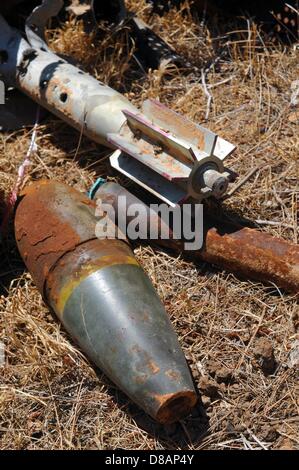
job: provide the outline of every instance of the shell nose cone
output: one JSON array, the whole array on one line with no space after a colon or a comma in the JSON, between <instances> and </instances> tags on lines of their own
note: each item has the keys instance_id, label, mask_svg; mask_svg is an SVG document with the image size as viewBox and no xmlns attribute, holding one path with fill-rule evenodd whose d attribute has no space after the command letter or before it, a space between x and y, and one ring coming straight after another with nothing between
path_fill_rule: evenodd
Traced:
<instances>
[{"instance_id":1,"label":"shell nose cone","mask_svg":"<svg viewBox=\"0 0 299 470\"><path fill-rule=\"evenodd\" d=\"M90 275L75 288L65 305L62 320L66 328L89 356L121 389L153 417L161 422L173 422L188 414L196 402L196 395L187 364L169 319L159 298L144 271L137 265L122 264L106 267Z\"/></svg>"}]
</instances>

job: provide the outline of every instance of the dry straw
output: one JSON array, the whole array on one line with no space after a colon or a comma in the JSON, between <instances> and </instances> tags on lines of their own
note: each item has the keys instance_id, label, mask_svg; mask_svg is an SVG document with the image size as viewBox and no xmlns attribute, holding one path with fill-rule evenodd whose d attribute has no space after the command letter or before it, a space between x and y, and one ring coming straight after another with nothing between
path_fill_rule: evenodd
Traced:
<instances>
[{"instance_id":1,"label":"dry straw","mask_svg":"<svg viewBox=\"0 0 299 470\"><path fill-rule=\"evenodd\" d=\"M298 340L299 312L295 297L257 283L240 279L207 265L196 265L172 254L147 247L136 247L136 255L148 273L166 306L202 395L203 404L185 421L166 427L159 426L146 416L97 370L85 358L46 307L17 253L12 229L1 245L0 278L2 295L0 301L0 339L5 345L5 367L0 367L0 449L67 449L182 449L243 449L298 448L298 376L288 359ZM200 123L208 117L206 125L239 147L229 163L243 178L255 168L247 182L225 202L226 206L252 220L260 221L261 230L298 242L298 123L290 118L291 83L298 78L298 54L293 47L270 43L256 25L244 20L242 28L232 20L225 26L228 33L223 39L223 29L217 31L216 17L209 30L202 22L201 10L197 20L192 17L187 3L179 10L171 11L163 17L151 14L144 0L130 0L127 4L144 18L162 38L199 69L185 74L170 65L143 75L134 58L134 44L129 42L127 28L108 34L106 25L101 25L99 39L87 36L73 17L61 28L47 32L49 41L57 52L72 55L89 72L125 93L136 104L151 96ZM107 151L84 138L79 142L79 134L57 119L50 116L38 127L38 153L34 154L24 184L39 178L56 178L84 191L89 188L96 175L114 177L107 166ZM18 168L28 147L32 130L0 134L0 197L8 196L14 186ZM265 351L273 348L277 368L269 375L264 374L260 340L266 341ZM205 66L224 50L225 54L206 73ZM207 117L207 91L211 96Z\"/></svg>"}]
</instances>

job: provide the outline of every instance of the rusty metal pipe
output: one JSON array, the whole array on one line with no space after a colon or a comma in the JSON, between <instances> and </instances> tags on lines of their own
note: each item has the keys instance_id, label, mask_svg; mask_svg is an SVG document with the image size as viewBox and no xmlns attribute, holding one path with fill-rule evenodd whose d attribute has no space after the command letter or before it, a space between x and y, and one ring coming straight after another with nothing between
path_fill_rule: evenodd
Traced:
<instances>
[{"instance_id":1,"label":"rusty metal pipe","mask_svg":"<svg viewBox=\"0 0 299 470\"><path fill-rule=\"evenodd\" d=\"M20 253L46 303L52 308L67 330L90 359L106 373L108 377L134 401L155 419L163 423L176 421L190 412L197 399L189 369L168 316L150 281L136 260L132 251L126 241L114 239L98 239L95 235L97 219L95 215L95 204L84 195L62 183L42 180L25 189L17 206L15 220L15 236Z\"/></svg>"},{"instance_id":2,"label":"rusty metal pipe","mask_svg":"<svg viewBox=\"0 0 299 470\"><path fill-rule=\"evenodd\" d=\"M204 212L204 247L199 251L192 252L192 258L209 262L242 276L267 283L272 283L279 287L291 292L299 293L299 247L282 239L274 237L266 233L226 221L219 220ZM118 184L109 182L99 187L94 198L112 204L117 216L118 205L117 200L120 195L125 196L127 207L131 204L145 204ZM183 243L170 237L170 240L153 240L154 244L166 245L178 252L183 251ZM147 207L148 222L152 217L154 224L159 216ZM159 228L164 222L159 222Z\"/></svg>"}]
</instances>

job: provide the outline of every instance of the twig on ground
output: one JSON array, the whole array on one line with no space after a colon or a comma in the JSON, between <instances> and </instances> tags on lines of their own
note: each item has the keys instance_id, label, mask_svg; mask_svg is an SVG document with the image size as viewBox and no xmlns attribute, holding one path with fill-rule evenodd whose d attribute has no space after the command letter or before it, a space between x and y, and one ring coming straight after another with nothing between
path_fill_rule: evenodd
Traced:
<instances>
[{"instance_id":1,"label":"twig on ground","mask_svg":"<svg viewBox=\"0 0 299 470\"><path fill-rule=\"evenodd\" d=\"M256 166L245 175L231 190L227 192L227 194L221 199L226 199L229 197L230 197L246 183L257 171L261 169L261 167L260 166Z\"/></svg>"},{"instance_id":2,"label":"twig on ground","mask_svg":"<svg viewBox=\"0 0 299 470\"><path fill-rule=\"evenodd\" d=\"M204 92L207 97L207 106L206 110L205 119L207 122L210 113L212 100L213 99L211 94L208 89L206 82L204 70L202 68L201 72L201 76L202 84Z\"/></svg>"},{"instance_id":3,"label":"twig on ground","mask_svg":"<svg viewBox=\"0 0 299 470\"><path fill-rule=\"evenodd\" d=\"M294 226L290 224L287 224L276 221L270 221L266 220L256 219L255 222L260 225L278 226L280 226L286 228L294 229Z\"/></svg>"}]
</instances>

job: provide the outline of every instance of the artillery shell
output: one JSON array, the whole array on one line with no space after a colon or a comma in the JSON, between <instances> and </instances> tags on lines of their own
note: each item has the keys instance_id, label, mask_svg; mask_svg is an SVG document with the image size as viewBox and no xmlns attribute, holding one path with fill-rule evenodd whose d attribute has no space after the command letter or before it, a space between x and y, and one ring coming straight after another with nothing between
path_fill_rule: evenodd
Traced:
<instances>
[{"instance_id":1,"label":"artillery shell","mask_svg":"<svg viewBox=\"0 0 299 470\"><path fill-rule=\"evenodd\" d=\"M67 330L93 362L134 401L155 419L163 423L176 421L190 412L197 399L189 369L167 314L149 279L136 260L130 247L124 240L95 238L95 227L97 220L95 213L95 204L82 194L64 184L53 181L41 181L26 188L17 207L15 221L15 235L20 253L44 299L55 312Z\"/></svg>"}]
</instances>

